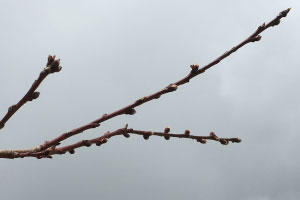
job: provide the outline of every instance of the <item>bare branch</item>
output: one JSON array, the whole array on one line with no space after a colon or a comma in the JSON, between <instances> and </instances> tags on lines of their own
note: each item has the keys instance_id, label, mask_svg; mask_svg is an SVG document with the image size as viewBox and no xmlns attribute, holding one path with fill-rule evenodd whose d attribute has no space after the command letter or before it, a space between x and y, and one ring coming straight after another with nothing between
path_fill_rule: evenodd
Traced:
<instances>
[{"instance_id":1,"label":"bare branch","mask_svg":"<svg viewBox=\"0 0 300 200\"><path fill-rule=\"evenodd\" d=\"M259 41L262 37L257 34L259 34L268 28L279 24L281 18L286 16L290 9L290 8L279 13L277 17L271 21L266 25L264 23L258 27L256 31L245 40L236 46L227 51L216 59L210 63L199 69L199 66L195 64L190 66L191 70L187 76L180 80L174 83L169 85L161 90L150 95L142 97L131 104L124 107L116 111L109 114L105 114L101 117L85 125L66 133L64 133L58 137L48 142L41 147L42 151L72 136L80 133L84 131L99 126L103 122L110 119L123 114L127 114L132 115L136 113L135 108L143 104L152 100L157 99L161 96L168 93L176 91L179 86L189 82L193 78L198 75L204 73L208 69L217 64L222 60L245 45L251 42Z\"/></svg>"},{"instance_id":2,"label":"bare branch","mask_svg":"<svg viewBox=\"0 0 300 200\"><path fill-rule=\"evenodd\" d=\"M230 144L228 142L236 143L240 143L242 139L236 138L220 138L215 135L212 131L209 136L201 136L191 135L189 130L186 130L183 134L177 133L170 133L170 128L165 128L164 132L157 132L140 130L128 129L126 125L124 128L118 129L112 132L108 132L101 136L93 139L87 140L82 140L76 143L69 145L57 148L55 147L51 147L45 150L41 151L41 146L26 150L12 150L0 151L0 158L9 158L13 159L14 158L35 157L40 159L43 158L52 158L53 155L59 155L64 154L67 152L74 154L76 149L82 147L89 147L93 144L100 146L105 143L111 138L115 136L122 135L127 138L129 138L131 134L141 135L146 140L153 136L159 136L164 137L167 141L171 138L182 138L191 139L195 140L200 143L205 144L208 140L217 141L224 145Z\"/></svg>"},{"instance_id":3,"label":"bare branch","mask_svg":"<svg viewBox=\"0 0 300 200\"><path fill-rule=\"evenodd\" d=\"M1 119L0 124L0 129L2 129L5 125L8 120L13 116L16 111L26 103L29 101L31 101L38 98L40 93L35 91L39 86L44 79L51 73L58 72L62 69L60 65L59 67L60 62L59 58L57 61L55 58L55 56L50 56L49 54L47 65L44 69L40 74L37 80L34 81L34 82L28 91L25 95L18 103L13 105L8 108L8 111L6 115Z\"/></svg>"},{"instance_id":4,"label":"bare branch","mask_svg":"<svg viewBox=\"0 0 300 200\"><path fill-rule=\"evenodd\" d=\"M135 108L145 103L158 98L165 94L176 91L179 86L189 82L193 78L198 75L203 73L208 69L215 65L248 43L258 41L262 38L259 34L268 28L278 25L281 19L286 16L290 10L290 8L279 13L277 17L268 23L264 23L258 27L256 31L246 39L236 46L227 51L210 63L199 69L199 65L191 65L191 70L189 74L179 81L170 84L164 88L150 95L143 97L128 105L116 111L109 114L105 114L101 117L85 125L62 134L59 136L39 146L30 149L12 150L4 150L0 151L0 158L22 158L26 157L47 158L51 158L52 155L59 154L63 154L67 152L75 153L75 149L85 146L88 147L95 143L98 147L99 146L107 142L111 137L119 135L124 135L124 137L129 138L131 134L142 135L144 139L148 139L152 136L159 136L164 137L167 141L171 138L182 138L193 139L201 143L205 144L207 140L212 140L217 141L226 146L229 142L238 143L242 141L238 138L218 138L212 131L209 136L197 136L191 135L189 130L187 130L182 134L170 133L170 128L166 127L164 132L157 132L129 129L127 125L124 128L118 129L113 132L108 132L100 137L89 140L83 140L74 144L56 148L63 141L86 130L98 127L103 122L117 116L125 114L132 115L136 113ZM21 100L17 104L10 107L7 113L0 122L0 129L4 127L5 124L18 109L27 102L37 98L40 94L35 91L48 74L61 71L61 67L59 65L60 60L55 60L55 56L49 56L46 68L41 72L39 77L33 84L29 90Z\"/></svg>"}]
</instances>

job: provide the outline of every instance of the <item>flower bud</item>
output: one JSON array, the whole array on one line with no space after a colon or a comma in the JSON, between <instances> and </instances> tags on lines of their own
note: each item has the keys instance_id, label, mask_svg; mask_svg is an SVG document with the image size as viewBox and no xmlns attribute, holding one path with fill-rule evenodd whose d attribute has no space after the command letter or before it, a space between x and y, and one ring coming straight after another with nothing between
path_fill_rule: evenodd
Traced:
<instances>
[{"instance_id":1,"label":"flower bud","mask_svg":"<svg viewBox=\"0 0 300 200\"><path fill-rule=\"evenodd\" d=\"M164 130L164 133L169 133L170 132L170 128L168 127L167 126Z\"/></svg>"},{"instance_id":2,"label":"flower bud","mask_svg":"<svg viewBox=\"0 0 300 200\"><path fill-rule=\"evenodd\" d=\"M185 130L184 134L188 136L190 135L190 130Z\"/></svg>"}]
</instances>

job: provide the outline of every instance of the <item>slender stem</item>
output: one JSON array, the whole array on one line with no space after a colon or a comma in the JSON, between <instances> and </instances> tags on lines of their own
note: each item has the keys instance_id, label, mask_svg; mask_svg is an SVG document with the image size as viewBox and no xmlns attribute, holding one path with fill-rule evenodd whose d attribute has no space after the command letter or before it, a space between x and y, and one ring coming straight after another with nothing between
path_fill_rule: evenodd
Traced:
<instances>
[{"instance_id":1,"label":"slender stem","mask_svg":"<svg viewBox=\"0 0 300 200\"><path fill-rule=\"evenodd\" d=\"M49 56L48 59L47 66L39 75L38 79L34 81L32 85L28 91L24 96L17 104L10 106L5 116L1 119L0 124L0 129L2 129L5 125L8 120L26 103L29 101L31 101L38 98L40 93L39 92L35 92L36 90L42 82L50 73L58 72L62 69L61 68L59 65L59 61L61 60L55 60L55 56Z\"/></svg>"},{"instance_id":2,"label":"slender stem","mask_svg":"<svg viewBox=\"0 0 300 200\"><path fill-rule=\"evenodd\" d=\"M241 142L241 139L237 138L220 138L216 136L212 131L209 136L201 136L191 135L189 130L186 130L184 134L178 133L169 133L170 129L166 128L164 132L158 132L139 130L131 129L125 128L118 129L112 132L108 132L101 136L93 139L87 140L82 140L76 143L70 145L64 146L58 148L52 147L42 151L37 151L36 147L29 150L31 151L24 150L20 150L0 151L0 158L12 158L10 159L17 158L31 157L42 158L50 158L54 155L59 155L64 154L67 152L74 154L75 153L75 149L83 147L89 147L93 144L99 146L107 142L111 138L120 135L124 135L127 139L131 136L128 134L142 135L146 141L149 137L156 136L164 137L167 141L171 138L183 138L195 140L200 143L205 144L207 140L217 141L224 145L230 144L228 142L237 143Z\"/></svg>"}]
</instances>

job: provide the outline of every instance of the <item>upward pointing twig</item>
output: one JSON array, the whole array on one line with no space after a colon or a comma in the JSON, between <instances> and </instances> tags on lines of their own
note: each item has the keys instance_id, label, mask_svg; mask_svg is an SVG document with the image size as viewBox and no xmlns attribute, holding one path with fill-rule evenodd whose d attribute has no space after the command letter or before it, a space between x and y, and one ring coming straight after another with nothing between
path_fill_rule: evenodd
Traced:
<instances>
[{"instance_id":1,"label":"upward pointing twig","mask_svg":"<svg viewBox=\"0 0 300 200\"><path fill-rule=\"evenodd\" d=\"M1 119L0 124L0 129L2 129L5 125L6 122L13 116L16 111L26 103L29 101L31 101L38 98L40 93L35 91L39 86L41 83L50 73L58 72L63 68L58 64L60 64L60 60L59 59L57 60L56 61L55 56L50 56L49 54L47 65L44 69L40 74L37 80L34 81L34 82L28 91L25 95L17 104L10 106L6 115Z\"/></svg>"}]
</instances>

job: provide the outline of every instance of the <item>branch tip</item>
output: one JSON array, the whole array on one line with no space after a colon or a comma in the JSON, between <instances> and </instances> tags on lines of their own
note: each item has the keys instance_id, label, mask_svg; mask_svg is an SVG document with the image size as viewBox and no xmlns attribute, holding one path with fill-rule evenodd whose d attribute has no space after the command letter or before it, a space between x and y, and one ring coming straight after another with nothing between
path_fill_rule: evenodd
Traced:
<instances>
[{"instance_id":1,"label":"branch tip","mask_svg":"<svg viewBox=\"0 0 300 200\"><path fill-rule=\"evenodd\" d=\"M60 59L54 59L56 58L55 54L54 56L49 55L48 58L47 64L43 71L41 73L43 74L44 73L48 74L61 71L62 67L60 65Z\"/></svg>"},{"instance_id":2,"label":"branch tip","mask_svg":"<svg viewBox=\"0 0 300 200\"><path fill-rule=\"evenodd\" d=\"M286 17L289 12L291 9L292 8L289 8L279 13L279 16L282 17Z\"/></svg>"},{"instance_id":3,"label":"branch tip","mask_svg":"<svg viewBox=\"0 0 300 200\"><path fill-rule=\"evenodd\" d=\"M233 138L232 141L232 143L240 143L241 141L241 139L239 138Z\"/></svg>"}]
</instances>

